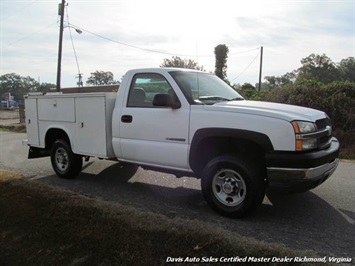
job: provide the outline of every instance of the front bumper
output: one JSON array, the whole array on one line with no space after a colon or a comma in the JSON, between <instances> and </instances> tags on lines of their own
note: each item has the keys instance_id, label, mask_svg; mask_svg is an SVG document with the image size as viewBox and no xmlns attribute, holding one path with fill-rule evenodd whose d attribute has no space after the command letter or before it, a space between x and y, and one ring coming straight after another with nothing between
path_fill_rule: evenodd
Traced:
<instances>
[{"instance_id":1,"label":"front bumper","mask_svg":"<svg viewBox=\"0 0 355 266\"><path fill-rule=\"evenodd\" d=\"M283 192L303 192L316 187L321 184L333 174L337 167L339 162L338 158L339 152L339 143L337 139L333 138L329 149L300 154L298 153L274 153L266 155L267 170L268 184L269 190Z\"/></svg>"}]
</instances>

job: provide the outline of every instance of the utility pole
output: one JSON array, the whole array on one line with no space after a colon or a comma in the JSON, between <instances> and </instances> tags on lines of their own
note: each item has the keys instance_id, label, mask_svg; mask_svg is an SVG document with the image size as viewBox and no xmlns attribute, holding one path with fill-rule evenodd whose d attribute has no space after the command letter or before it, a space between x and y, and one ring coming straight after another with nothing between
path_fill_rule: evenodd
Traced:
<instances>
[{"instance_id":1,"label":"utility pole","mask_svg":"<svg viewBox=\"0 0 355 266\"><path fill-rule=\"evenodd\" d=\"M77 77L78 78L78 82L77 83L78 87L83 87L82 76L84 75L81 73L79 73Z\"/></svg>"},{"instance_id":2,"label":"utility pole","mask_svg":"<svg viewBox=\"0 0 355 266\"><path fill-rule=\"evenodd\" d=\"M58 13L61 17L60 22L59 40L58 53L58 57L57 74L56 91L59 92L60 92L61 84L61 70L62 52L63 33L64 25L64 16L65 4L65 0L62 0L61 4L59 4Z\"/></svg>"},{"instance_id":3,"label":"utility pole","mask_svg":"<svg viewBox=\"0 0 355 266\"><path fill-rule=\"evenodd\" d=\"M263 46L261 46L260 61L260 67L259 76L259 80L258 91L262 90L261 89L261 81L262 71L263 55Z\"/></svg>"}]
</instances>

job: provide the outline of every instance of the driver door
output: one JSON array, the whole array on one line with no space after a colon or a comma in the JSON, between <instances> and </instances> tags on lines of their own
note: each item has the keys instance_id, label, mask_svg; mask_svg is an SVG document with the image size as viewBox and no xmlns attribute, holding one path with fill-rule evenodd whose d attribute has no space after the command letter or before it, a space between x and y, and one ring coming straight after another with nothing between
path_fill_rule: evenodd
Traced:
<instances>
[{"instance_id":1,"label":"driver door","mask_svg":"<svg viewBox=\"0 0 355 266\"><path fill-rule=\"evenodd\" d=\"M173 98L179 101L174 91L174 89L163 75L155 73L138 73L133 77L126 103L126 106L122 108L120 116L120 146L123 158L128 161L157 166L167 167L173 169L184 170L188 169L188 155L190 105L185 101L180 101L181 105L180 109L173 109L170 107L162 107L152 106L153 99L156 94L168 94L173 95Z\"/></svg>"}]
</instances>

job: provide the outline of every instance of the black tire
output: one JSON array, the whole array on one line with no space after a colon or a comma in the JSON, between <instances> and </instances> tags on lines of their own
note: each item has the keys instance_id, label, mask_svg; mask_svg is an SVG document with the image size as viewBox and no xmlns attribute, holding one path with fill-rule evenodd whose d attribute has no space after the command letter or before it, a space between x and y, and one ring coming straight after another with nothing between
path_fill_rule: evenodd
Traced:
<instances>
[{"instance_id":1,"label":"black tire","mask_svg":"<svg viewBox=\"0 0 355 266\"><path fill-rule=\"evenodd\" d=\"M201 184L203 196L212 209L225 216L235 218L242 218L259 207L264 199L266 183L260 167L253 163L249 158L239 155L226 155L222 156L219 156L211 160L204 169L201 178Z\"/></svg>"},{"instance_id":2,"label":"black tire","mask_svg":"<svg viewBox=\"0 0 355 266\"><path fill-rule=\"evenodd\" d=\"M77 155L73 153L70 146L67 141L63 139L59 139L54 142L52 146L51 153L51 161L53 169L58 176L62 178L69 179L73 179L81 172L83 163L82 160L82 156Z\"/></svg>"}]
</instances>

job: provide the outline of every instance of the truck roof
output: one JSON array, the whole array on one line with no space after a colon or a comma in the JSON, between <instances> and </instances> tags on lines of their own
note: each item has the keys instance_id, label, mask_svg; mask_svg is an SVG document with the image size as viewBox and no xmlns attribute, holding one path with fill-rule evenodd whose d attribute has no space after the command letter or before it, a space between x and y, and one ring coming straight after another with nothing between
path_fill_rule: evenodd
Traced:
<instances>
[{"instance_id":1,"label":"truck roof","mask_svg":"<svg viewBox=\"0 0 355 266\"><path fill-rule=\"evenodd\" d=\"M134 73L143 72L147 72L162 73L166 73L172 71L180 71L193 72L208 73L203 71L192 69L183 68L169 67L160 67L158 68L141 68L129 70L127 73L136 72Z\"/></svg>"}]
</instances>

